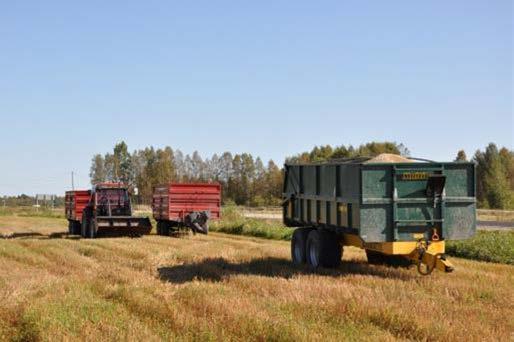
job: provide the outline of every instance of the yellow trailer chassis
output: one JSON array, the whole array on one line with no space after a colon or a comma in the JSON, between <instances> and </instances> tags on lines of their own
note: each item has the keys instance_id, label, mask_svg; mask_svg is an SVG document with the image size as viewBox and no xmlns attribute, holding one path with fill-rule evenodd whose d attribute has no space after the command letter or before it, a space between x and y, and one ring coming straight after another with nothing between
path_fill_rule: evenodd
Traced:
<instances>
[{"instance_id":1,"label":"yellow trailer chassis","mask_svg":"<svg viewBox=\"0 0 514 342\"><path fill-rule=\"evenodd\" d=\"M343 245L352 246L381 253L385 255L398 255L410 260L417 265L418 272L423 275L429 275L435 269L446 272L453 272L453 265L444 257L445 249L445 241L428 241L421 239L417 241L386 242L376 243L365 243L358 235L345 233L343 236Z\"/></svg>"}]
</instances>

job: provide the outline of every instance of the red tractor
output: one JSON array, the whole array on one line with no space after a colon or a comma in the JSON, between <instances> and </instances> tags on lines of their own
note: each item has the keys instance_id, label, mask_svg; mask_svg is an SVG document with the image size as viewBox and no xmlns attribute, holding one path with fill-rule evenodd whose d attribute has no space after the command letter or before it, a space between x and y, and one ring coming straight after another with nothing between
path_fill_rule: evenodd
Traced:
<instances>
[{"instance_id":1,"label":"red tractor","mask_svg":"<svg viewBox=\"0 0 514 342\"><path fill-rule=\"evenodd\" d=\"M102 183L97 185L91 190L86 190L70 191L66 192L66 216L69 222L69 234L79 234L85 238L94 238L98 236L140 236L145 234L149 234L152 228L149 217L133 217L129 192L127 186L121 183Z\"/></svg>"}]
</instances>

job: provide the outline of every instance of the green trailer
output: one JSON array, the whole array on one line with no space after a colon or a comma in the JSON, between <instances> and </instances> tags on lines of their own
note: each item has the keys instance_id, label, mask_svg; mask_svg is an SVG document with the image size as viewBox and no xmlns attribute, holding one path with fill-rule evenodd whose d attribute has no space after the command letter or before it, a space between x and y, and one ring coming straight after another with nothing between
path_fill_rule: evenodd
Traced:
<instances>
[{"instance_id":1,"label":"green trailer","mask_svg":"<svg viewBox=\"0 0 514 342\"><path fill-rule=\"evenodd\" d=\"M476 232L476 210L475 167L473 163L461 162L437 162L410 159L400 162L373 162L378 159L358 158L311 164L286 164L283 194L283 219L287 226L296 227L291 244L292 259L296 264L307 263L312 267L333 267L340 264L344 244L365 248L369 263L380 263L396 265L417 264L420 273L429 274L434 268L449 272L454 269L444 256L445 241L471 238Z\"/></svg>"}]
</instances>

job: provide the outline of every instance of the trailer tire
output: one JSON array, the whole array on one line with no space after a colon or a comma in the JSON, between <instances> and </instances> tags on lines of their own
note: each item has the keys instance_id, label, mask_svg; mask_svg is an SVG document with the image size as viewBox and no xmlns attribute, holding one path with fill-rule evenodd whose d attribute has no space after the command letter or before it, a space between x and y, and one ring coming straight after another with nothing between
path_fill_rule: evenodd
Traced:
<instances>
[{"instance_id":1,"label":"trailer tire","mask_svg":"<svg viewBox=\"0 0 514 342\"><path fill-rule=\"evenodd\" d=\"M342 252L343 252L339 237L334 233L320 229L316 230L312 230L309 234L307 240L307 262L311 268L316 269L320 267L333 268L337 267L341 264Z\"/></svg>"},{"instance_id":2,"label":"trailer tire","mask_svg":"<svg viewBox=\"0 0 514 342\"><path fill-rule=\"evenodd\" d=\"M157 221L157 234L161 236L168 236L169 234L169 230L168 223L167 221L163 221L159 220L161 221Z\"/></svg>"},{"instance_id":3,"label":"trailer tire","mask_svg":"<svg viewBox=\"0 0 514 342\"><path fill-rule=\"evenodd\" d=\"M292 262L296 265L301 265L307 263L307 241L309 233L314 229L311 228L298 228L294 230L293 235L291 241L291 254Z\"/></svg>"},{"instance_id":4,"label":"trailer tire","mask_svg":"<svg viewBox=\"0 0 514 342\"><path fill-rule=\"evenodd\" d=\"M169 223L166 221L161 221L161 235L165 236L169 236L169 231L170 231L169 227Z\"/></svg>"},{"instance_id":5,"label":"trailer tire","mask_svg":"<svg viewBox=\"0 0 514 342\"><path fill-rule=\"evenodd\" d=\"M68 233L69 235L73 235L74 233L74 225L73 221L69 220L68 223L69 221L68 226Z\"/></svg>"}]
</instances>

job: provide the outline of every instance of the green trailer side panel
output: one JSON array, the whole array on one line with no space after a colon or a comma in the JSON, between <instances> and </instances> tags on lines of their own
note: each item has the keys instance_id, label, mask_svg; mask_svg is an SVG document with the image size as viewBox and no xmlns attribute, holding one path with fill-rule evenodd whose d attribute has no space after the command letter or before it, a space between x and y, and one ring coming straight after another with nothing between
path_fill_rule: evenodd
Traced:
<instances>
[{"instance_id":1,"label":"green trailer side panel","mask_svg":"<svg viewBox=\"0 0 514 342\"><path fill-rule=\"evenodd\" d=\"M377 199L391 198L392 194L391 172L391 168L377 167L371 167L363 170L362 187L362 198L370 200Z\"/></svg>"},{"instance_id":2,"label":"green trailer side panel","mask_svg":"<svg viewBox=\"0 0 514 342\"><path fill-rule=\"evenodd\" d=\"M303 189L305 194L308 195L316 195L316 171L315 167L302 166L303 174L302 178L303 182Z\"/></svg>"},{"instance_id":3,"label":"green trailer side panel","mask_svg":"<svg viewBox=\"0 0 514 342\"><path fill-rule=\"evenodd\" d=\"M392 221L391 211L388 205L384 204L381 205L377 204L371 205L362 205L360 208L360 225L359 234L364 241L371 242L383 242L392 240L392 230L389 223Z\"/></svg>"},{"instance_id":4,"label":"green trailer side panel","mask_svg":"<svg viewBox=\"0 0 514 342\"><path fill-rule=\"evenodd\" d=\"M360 179L361 176L360 165L339 165L340 169L339 192L341 197L345 203L359 203L361 198Z\"/></svg>"},{"instance_id":5,"label":"green trailer side panel","mask_svg":"<svg viewBox=\"0 0 514 342\"><path fill-rule=\"evenodd\" d=\"M476 203L460 203L447 203L444 227L446 227L445 236L447 240L461 240L469 238L475 234L476 228Z\"/></svg>"},{"instance_id":6,"label":"green trailer side panel","mask_svg":"<svg viewBox=\"0 0 514 342\"><path fill-rule=\"evenodd\" d=\"M448 197L475 197L474 176L474 168L469 166L468 164L460 163L455 164L446 166L444 172L447 178L445 190Z\"/></svg>"},{"instance_id":7,"label":"green trailer side panel","mask_svg":"<svg viewBox=\"0 0 514 342\"><path fill-rule=\"evenodd\" d=\"M292 194L299 193L299 167L297 166L290 166L288 167L287 168L287 176L285 180L285 186L284 191L288 196Z\"/></svg>"},{"instance_id":8,"label":"green trailer side panel","mask_svg":"<svg viewBox=\"0 0 514 342\"><path fill-rule=\"evenodd\" d=\"M475 234L476 225L475 170L473 163L391 163L375 164L335 162L323 164L286 165L286 177L284 189L284 198L287 205L284 209L284 221L289 225L326 226L353 229L367 242L415 241L421 237L430 240L436 232L441 239L450 240L469 238ZM427 190L429 179L445 177L444 192L435 197Z\"/></svg>"},{"instance_id":9,"label":"green trailer side panel","mask_svg":"<svg viewBox=\"0 0 514 342\"><path fill-rule=\"evenodd\" d=\"M336 166L332 165L320 166L320 195L324 196L328 196L335 197L336 195Z\"/></svg>"}]
</instances>

